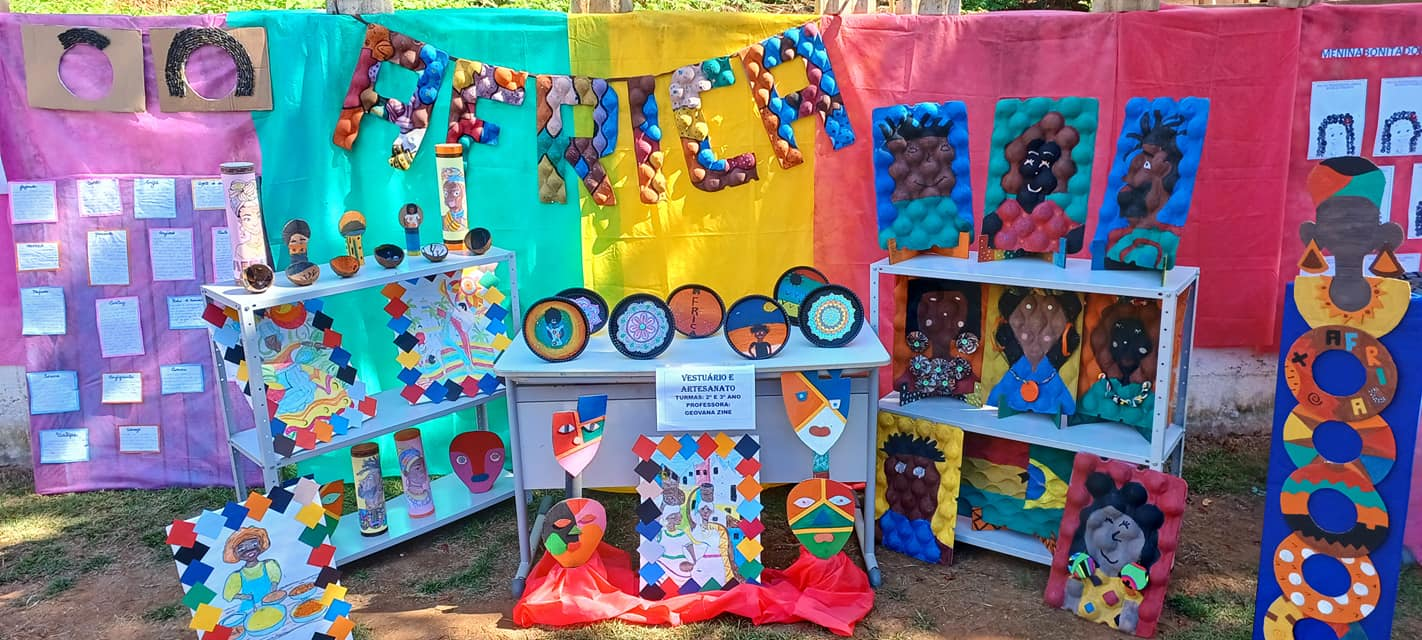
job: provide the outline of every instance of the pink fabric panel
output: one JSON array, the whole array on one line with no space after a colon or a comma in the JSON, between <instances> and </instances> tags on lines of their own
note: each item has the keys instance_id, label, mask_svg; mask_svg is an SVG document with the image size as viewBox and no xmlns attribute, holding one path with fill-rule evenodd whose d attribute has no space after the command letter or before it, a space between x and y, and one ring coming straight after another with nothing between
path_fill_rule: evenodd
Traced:
<instances>
[{"instance_id":1,"label":"pink fabric panel","mask_svg":"<svg viewBox=\"0 0 1422 640\"><path fill-rule=\"evenodd\" d=\"M35 23L147 30L156 27L223 26L223 15L149 18L0 14L0 107L7 116L0 133L0 151L10 180L57 180L60 223L10 226L7 196L0 196L0 210L6 218L0 229L0 260L14 266L15 239L60 241L62 272L16 274L13 267L0 271L0 298L16 300L18 286L64 286L69 310L67 335L19 338L19 313L7 314L0 325L0 345L24 345L19 353L29 371L76 370L80 378L81 412L31 417L37 492L45 493L111 488L218 485L231 482L231 463L218 417L220 405L206 330L168 331L166 296L198 294L200 283L210 281L209 228L224 225L222 211L192 212L187 178L177 179L178 219L136 220L132 213L131 175L216 176L219 163L235 160L259 161L259 151L250 113L162 113L157 98L163 64L145 50L146 112L133 114L30 109L27 105L20 24ZM142 357L101 359L95 338L94 299L138 295L147 354ZM149 263L147 228L193 227L198 281L152 283ZM125 228L129 230L130 287L89 287L85 238L87 229ZM124 216L82 219L76 210L74 178L88 175L119 176L125 207ZM87 428L90 432L90 463L40 465L36 432L53 428ZM145 381L143 405L100 405L102 373L140 370ZM159 369L160 364L202 363L208 393L160 396ZM159 424L163 451L160 455L118 455L116 425ZM195 55L187 70L193 80L214 71L202 63L222 59ZM0 361L15 354L0 350ZM234 402L244 402L234 390Z\"/></svg>"}]
</instances>

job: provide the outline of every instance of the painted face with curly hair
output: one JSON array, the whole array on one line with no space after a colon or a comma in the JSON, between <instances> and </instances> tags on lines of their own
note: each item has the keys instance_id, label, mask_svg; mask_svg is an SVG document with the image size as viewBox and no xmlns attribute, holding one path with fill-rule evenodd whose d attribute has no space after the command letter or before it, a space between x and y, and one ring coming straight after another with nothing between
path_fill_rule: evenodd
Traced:
<instances>
[{"instance_id":1,"label":"painted face with curly hair","mask_svg":"<svg viewBox=\"0 0 1422 640\"><path fill-rule=\"evenodd\" d=\"M1032 293L1022 300L1008 318L1008 322L1023 351L1023 355L1034 366L1043 360L1061 338L1069 322L1065 312L1053 297L1039 293Z\"/></svg>"}]
</instances>

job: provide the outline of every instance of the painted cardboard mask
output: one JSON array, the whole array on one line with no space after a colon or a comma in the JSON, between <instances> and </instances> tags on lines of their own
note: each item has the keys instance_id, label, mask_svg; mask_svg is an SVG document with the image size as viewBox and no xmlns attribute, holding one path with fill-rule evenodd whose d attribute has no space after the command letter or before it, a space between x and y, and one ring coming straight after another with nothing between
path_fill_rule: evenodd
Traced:
<instances>
[{"instance_id":1,"label":"painted cardboard mask","mask_svg":"<svg viewBox=\"0 0 1422 640\"><path fill-rule=\"evenodd\" d=\"M487 431L473 431L457 435L451 442L449 454L453 471L472 493L482 493L490 490L502 473L505 457L505 444L498 435Z\"/></svg>"},{"instance_id":2,"label":"painted cardboard mask","mask_svg":"<svg viewBox=\"0 0 1422 640\"><path fill-rule=\"evenodd\" d=\"M319 494L325 511L329 518L338 521L343 513L345 486L344 480L335 480L321 486Z\"/></svg>"},{"instance_id":3,"label":"painted cardboard mask","mask_svg":"<svg viewBox=\"0 0 1422 640\"><path fill-rule=\"evenodd\" d=\"M855 501L853 492L847 485L822 478L815 478L801 482L793 487L787 497L787 516L790 528L802 545L812 554L821 559L827 559L839 553L852 535L854 528Z\"/></svg>"},{"instance_id":4,"label":"painted cardboard mask","mask_svg":"<svg viewBox=\"0 0 1422 640\"><path fill-rule=\"evenodd\" d=\"M606 416L607 397L603 395L581 396L578 400L578 412L555 412L553 416L553 448L555 457L560 465L571 475L576 476L584 470L596 454L601 442Z\"/></svg>"},{"instance_id":5,"label":"painted cardboard mask","mask_svg":"<svg viewBox=\"0 0 1422 640\"><path fill-rule=\"evenodd\" d=\"M583 498L573 498L557 503L548 511L544 532L544 544L549 553L564 567L571 568L581 566L591 558L602 541L606 525L606 515L603 506L594 500Z\"/></svg>"},{"instance_id":6,"label":"painted cardboard mask","mask_svg":"<svg viewBox=\"0 0 1422 640\"><path fill-rule=\"evenodd\" d=\"M808 377L804 372L782 372L782 394L788 418L798 437L816 454L825 455L841 436L846 426L846 418L850 400L850 380L839 376L837 371L829 379L821 379L812 371Z\"/></svg>"}]
</instances>

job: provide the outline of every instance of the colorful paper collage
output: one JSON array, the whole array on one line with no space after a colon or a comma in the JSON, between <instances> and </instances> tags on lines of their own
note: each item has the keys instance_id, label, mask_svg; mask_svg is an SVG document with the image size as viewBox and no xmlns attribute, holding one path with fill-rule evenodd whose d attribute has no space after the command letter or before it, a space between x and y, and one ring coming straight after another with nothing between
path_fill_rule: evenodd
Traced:
<instances>
[{"instance_id":1,"label":"colorful paper collage","mask_svg":"<svg viewBox=\"0 0 1422 640\"><path fill-rule=\"evenodd\" d=\"M881 412L878 417L875 511L877 520L876 537L887 548L926 562L948 564L953 560L954 538L961 484L960 468L964 462L964 434L962 430L948 425Z\"/></svg>"},{"instance_id":2,"label":"colorful paper collage","mask_svg":"<svg viewBox=\"0 0 1422 640\"><path fill-rule=\"evenodd\" d=\"M897 261L921 252L931 252L967 258L975 232L973 212L967 109L962 101L922 103L877 108L873 111L874 161L874 183L879 246L889 251L891 261Z\"/></svg>"},{"instance_id":3,"label":"colorful paper collage","mask_svg":"<svg viewBox=\"0 0 1422 640\"><path fill-rule=\"evenodd\" d=\"M634 470L639 478L637 489L641 502L637 509L640 542L639 591L642 598L655 599L681 594L726 589L743 582L758 583L762 571L761 552L762 512L759 457L760 443L755 435L702 434L666 435L656 440L641 435L632 449L639 461Z\"/></svg>"},{"instance_id":4,"label":"colorful paper collage","mask_svg":"<svg viewBox=\"0 0 1422 640\"><path fill-rule=\"evenodd\" d=\"M990 349L984 358L983 388L987 390L984 404L997 407L1001 416L1030 412L1060 417L1076 414L1076 397L1081 361L1076 355L1080 346L1083 306L1080 293L1013 287L989 286L985 306L984 328L992 334Z\"/></svg>"},{"instance_id":5,"label":"colorful paper collage","mask_svg":"<svg viewBox=\"0 0 1422 640\"><path fill-rule=\"evenodd\" d=\"M1098 117L1097 99L1073 97L1056 99L1040 98L999 100L995 110L984 218L979 239L978 259L984 261L1029 254L1057 254L1060 259L1083 249Z\"/></svg>"},{"instance_id":6,"label":"colorful paper collage","mask_svg":"<svg viewBox=\"0 0 1422 640\"><path fill-rule=\"evenodd\" d=\"M538 145L538 185L541 201L548 203L563 203L567 201L566 185L558 170L560 164L567 163L582 181L594 202L600 205L612 205L617 202L607 172L600 159L612 153L617 144L619 104L617 93L606 80L580 76L540 75L536 77ZM563 109L565 107L592 107L593 130L590 136L571 135L564 135Z\"/></svg>"},{"instance_id":7,"label":"colorful paper collage","mask_svg":"<svg viewBox=\"0 0 1422 640\"><path fill-rule=\"evenodd\" d=\"M746 48L739 55L748 77L766 132L770 137L781 167L787 169L800 164L805 160L797 145L791 123L812 113L818 114L834 150L838 150L854 142L855 138L817 22L810 22ZM783 95L779 92L773 69L796 58L804 61L808 86L793 93Z\"/></svg>"},{"instance_id":8,"label":"colorful paper collage","mask_svg":"<svg viewBox=\"0 0 1422 640\"><path fill-rule=\"evenodd\" d=\"M1126 102L1121 134L1117 144L1091 248L1093 267L1099 269L1168 269L1173 268L1194 192L1196 176L1199 170L1209 112L1209 99L1190 97L1181 99L1163 98L1150 99L1137 97Z\"/></svg>"},{"instance_id":9,"label":"colorful paper collage","mask_svg":"<svg viewBox=\"0 0 1422 640\"><path fill-rule=\"evenodd\" d=\"M243 503L229 502L222 510L206 511L193 520L176 520L167 530L167 537L184 592L182 603L193 613L189 627L197 631L204 640L213 640L251 636L319 640L350 638L355 625L349 617L351 608L333 560L337 549L328 542L334 526L328 520L316 482L306 477L283 485L273 488L265 495L253 492Z\"/></svg>"},{"instance_id":10,"label":"colorful paper collage","mask_svg":"<svg viewBox=\"0 0 1422 640\"><path fill-rule=\"evenodd\" d=\"M411 403L452 401L464 397L493 394L502 383L493 373L493 363L510 343L505 322L509 315L504 303L505 298L496 283L476 285L493 273L472 271L462 277L456 271L388 284L380 292L389 302L383 309L392 318L386 326L395 333L394 343L401 352L396 358L402 368L398 380L405 385L400 395Z\"/></svg>"},{"instance_id":11,"label":"colorful paper collage","mask_svg":"<svg viewBox=\"0 0 1422 640\"><path fill-rule=\"evenodd\" d=\"M1152 439L1155 401L1155 387L1159 350L1156 340L1160 334L1161 304L1158 300L1100 295L1087 295L1084 316L1084 346L1082 350L1077 413L1070 419L1071 424L1103 421L1120 422L1134 427L1148 440Z\"/></svg>"},{"instance_id":12,"label":"colorful paper collage","mask_svg":"<svg viewBox=\"0 0 1422 640\"><path fill-rule=\"evenodd\" d=\"M1081 452L1074 459L1071 482L1045 596L1048 605L1073 611L1078 616L1142 638L1153 637L1164 604L1184 518L1188 488L1185 480L1162 472Z\"/></svg>"},{"instance_id":13,"label":"colorful paper collage","mask_svg":"<svg viewBox=\"0 0 1422 640\"><path fill-rule=\"evenodd\" d=\"M982 288L979 284L932 279L899 278L895 286L895 322L893 344L893 388L900 393L900 403L908 403L927 397L980 398L987 392L975 394L983 375L984 348L983 320L984 314Z\"/></svg>"},{"instance_id":14,"label":"colorful paper collage","mask_svg":"<svg viewBox=\"0 0 1422 640\"><path fill-rule=\"evenodd\" d=\"M334 319L323 312L324 300L312 299L301 303L280 306L258 311L256 331L262 365L274 450L281 455L291 455L297 448L308 450L360 426L365 419L375 415L377 400L366 394L364 383L358 380L351 353L342 347L344 336L334 329ZM212 326L211 339L221 350L228 378L250 395L241 327L236 310L209 303L203 317Z\"/></svg>"},{"instance_id":15,"label":"colorful paper collage","mask_svg":"<svg viewBox=\"0 0 1422 640\"><path fill-rule=\"evenodd\" d=\"M1057 532L1066 503L1068 484L1071 478L1073 459L1072 452L969 433L964 435L959 508L958 515L971 518L971 526L976 530L1006 529L1037 537L1050 550L1055 549Z\"/></svg>"}]
</instances>

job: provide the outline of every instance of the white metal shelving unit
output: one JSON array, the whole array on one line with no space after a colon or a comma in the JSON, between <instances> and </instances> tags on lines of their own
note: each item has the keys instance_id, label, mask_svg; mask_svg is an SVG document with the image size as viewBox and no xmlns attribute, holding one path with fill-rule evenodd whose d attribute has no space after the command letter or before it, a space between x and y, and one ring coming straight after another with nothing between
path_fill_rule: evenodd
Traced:
<instances>
[{"instance_id":1,"label":"white metal shelving unit","mask_svg":"<svg viewBox=\"0 0 1422 640\"><path fill-rule=\"evenodd\" d=\"M409 404L395 388L376 393L377 413L357 427L309 450L299 449L286 457L274 451L268 416L265 382L260 374L248 374L250 408L256 427L236 431L235 410L225 390L229 381L219 345L211 344L223 411L222 415L232 457L234 487L239 501L245 498L247 488L238 463L243 456L260 467L266 489L279 483L279 468L355 445L399 430L473 408L479 430L488 429L486 404L505 395L503 386L491 393L437 403ZM325 264L320 279L310 286L297 287L283 280L257 295L231 283L202 286L205 298L237 310L248 372L260 372L262 367L256 327L258 310L381 287L385 284L491 264L506 264L509 275L507 327L518 327L519 310L516 261L513 252L493 247L481 256L453 253L438 263L412 255L394 269L381 268L372 256L366 256L366 264L354 277L340 278ZM388 532L379 536L361 536L356 517L343 518L332 536L338 566L428 532L514 496L513 475L506 472L489 492L473 495L453 474L433 481L431 489L436 507L434 515L422 518L409 518L403 495L387 500Z\"/></svg>"},{"instance_id":2,"label":"white metal shelving unit","mask_svg":"<svg viewBox=\"0 0 1422 640\"><path fill-rule=\"evenodd\" d=\"M1181 266L1166 272L1092 270L1089 259L1068 259L1064 269L1044 260L1026 258L978 263L975 251L966 259L923 255L892 264L886 258L870 265L870 329L878 333L881 277L918 277L996 285L1030 287L1161 300L1161 322L1157 345L1159 352L1155 382L1155 411L1151 439L1148 443L1134 427L1111 421L1061 427L1049 416L1026 413L1000 418L995 408L976 408L959 399L927 398L902 406L896 391L880 399L878 410L954 426L964 431L1075 452L1086 452L1179 474L1183 457L1190 354L1193 342L1195 306L1199 269ZM977 531L961 518L955 529L955 541L1050 565L1051 556L1039 541L1030 536L1006 530ZM1177 336L1177 319L1181 299L1184 303L1182 330Z\"/></svg>"}]
</instances>

